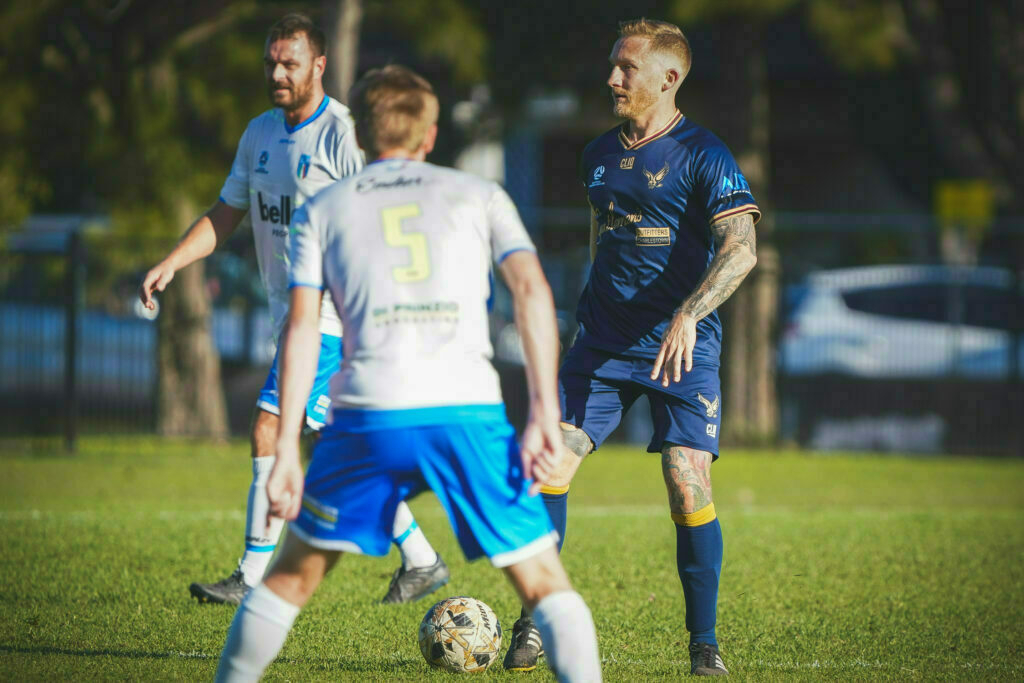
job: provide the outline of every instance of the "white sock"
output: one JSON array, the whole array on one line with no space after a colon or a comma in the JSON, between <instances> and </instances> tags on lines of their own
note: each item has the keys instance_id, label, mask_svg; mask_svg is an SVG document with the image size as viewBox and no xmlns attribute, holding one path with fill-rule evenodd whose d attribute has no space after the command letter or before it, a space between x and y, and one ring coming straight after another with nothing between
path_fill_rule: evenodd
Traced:
<instances>
[{"instance_id":1,"label":"white sock","mask_svg":"<svg viewBox=\"0 0 1024 683\"><path fill-rule=\"evenodd\" d=\"M269 504L266 492L266 484L276 460L276 456L265 456L252 459L253 469L253 480L250 486L248 499L245 538L245 551L240 565L245 583L250 586L255 586L260 582L267 567L272 559L273 553L284 526L284 519L272 518L268 531L266 521Z\"/></svg>"},{"instance_id":2,"label":"white sock","mask_svg":"<svg viewBox=\"0 0 1024 683\"><path fill-rule=\"evenodd\" d=\"M601 669L595 629L591 613L581 596L574 591L561 591L550 594L541 600L533 610L533 619L541 635L545 653L549 665L556 673L558 680L564 683L588 683L601 681Z\"/></svg>"},{"instance_id":3,"label":"white sock","mask_svg":"<svg viewBox=\"0 0 1024 683\"><path fill-rule=\"evenodd\" d=\"M288 602L260 583L243 600L234 617L222 652L215 679L218 683L252 681L258 681L266 668L274 659L280 651L300 608Z\"/></svg>"},{"instance_id":4,"label":"white sock","mask_svg":"<svg viewBox=\"0 0 1024 683\"><path fill-rule=\"evenodd\" d=\"M427 567L433 565L437 560L437 554L428 541L413 516L406 502L402 501L398 505L393 524L392 539L401 552L403 565L407 570L417 567Z\"/></svg>"}]
</instances>

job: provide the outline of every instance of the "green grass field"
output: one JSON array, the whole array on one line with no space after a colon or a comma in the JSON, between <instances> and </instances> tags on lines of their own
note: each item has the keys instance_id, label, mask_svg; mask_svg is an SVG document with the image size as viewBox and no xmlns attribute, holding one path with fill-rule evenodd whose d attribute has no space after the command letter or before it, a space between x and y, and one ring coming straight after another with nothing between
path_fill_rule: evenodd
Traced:
<instances>
[{"instance_id":1,"label":"green grass field","mask_svg":"<svg viewBox=\"0 0 1024 683\"><path fill-rule=\"evenodd\" d=\"M731 451L714 466L716 503L726 539L719 609L719 641L733 678L758 680L823 679L846 680L1024 680L1024 461L920 458ZM234 609L199 605L187 595L190 581L219 579L233 568L240 551L249 470L247 446L127 438L85 440L74 457L19 441L0 442L0 576L0 677L5 680L211 679ZM674 537L657 459L636 448L606 447L585 463L573 487L564 562L594 612L608 681L669 680L688 675L682 594L675 568ZM384 560L346 556L300 616L280 657L267 672L267 680L447 680L450 675L428 669L416 647L416 627L432 600L398 608L378 606L398 554ZM436 500L425 495L411 503L424 530L452 567L452 582L435 596L470 594L489 603L509 630L519 609L512 590L486 562L465 564ZM494 667L483 675L507 680L521 677ZM537 671L531 680L550 680L548 672Z\"/></svg>"}]
</instances>

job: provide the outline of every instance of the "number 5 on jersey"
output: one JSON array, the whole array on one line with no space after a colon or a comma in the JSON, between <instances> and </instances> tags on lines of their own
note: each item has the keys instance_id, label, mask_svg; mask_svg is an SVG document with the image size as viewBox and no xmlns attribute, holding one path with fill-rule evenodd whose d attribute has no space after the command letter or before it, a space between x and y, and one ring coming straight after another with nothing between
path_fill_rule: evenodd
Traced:
<instances>
[{"instance_id":1,"label":"number 5 on jersey","mask_svg":"<svg viewBox=\"0 0 1024 683\"><path fill-rule=\"evenodd\" d=\"M422 232L403 232L401 226L403 220L420 216L421 212L418 204L411 203L381 209L381 220L386 244L391 247L409 250L410 261L408 265L394 267L391 275L397 283L412 283L427 279L430 274L430 263L426 237Z\"/></svg>"}]
</instances>

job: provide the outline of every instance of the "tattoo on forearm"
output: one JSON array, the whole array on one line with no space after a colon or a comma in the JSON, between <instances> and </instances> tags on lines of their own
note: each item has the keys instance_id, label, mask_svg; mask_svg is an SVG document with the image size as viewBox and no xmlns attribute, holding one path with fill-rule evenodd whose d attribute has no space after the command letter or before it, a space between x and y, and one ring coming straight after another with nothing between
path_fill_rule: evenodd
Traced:
<instances>
[{"instance_id":1,"label":"tattoo on forearm","mask_svg":"<svg viewBox=\"0 0 1024 683\"><path fill-rule=\"evenodd\" d=\"M710 477L710 466L711 456L707 453L690 451L689 458L683 448L676 446L668 446L662 452L662 466L671 512L675 514L689 514L705 507L712 502L712 493Z\"/></svg>"},{"instance_id":2,"label":"tattoo on forearm","mask_svg":"<svg viewBox=\"0 0 1024 683\"><path fill-rule=\"evenodd\" d=\"M711 228L716 247L716 253L697 286L684 302L678 310L697 319L703 318L728 299L753 267L756 260L756 237L752 213L723 219L713 224Z\"/></svg>"}]
</instances>

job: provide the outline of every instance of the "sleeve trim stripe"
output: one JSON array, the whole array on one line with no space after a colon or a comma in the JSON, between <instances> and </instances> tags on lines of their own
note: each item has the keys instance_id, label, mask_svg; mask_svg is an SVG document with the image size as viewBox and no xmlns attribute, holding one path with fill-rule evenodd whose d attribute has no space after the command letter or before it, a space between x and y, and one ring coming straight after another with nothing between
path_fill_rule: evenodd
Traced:
<instances>
[{"instance_id":1,"label":"sleeve trim stripe","mask_svg":"<svg viewBox=\"0 0 1024 683\"><path fill-rule=\"evenodd\" d=\"M233 208L241 210L246 210L250 207L248 205L240 206L236 206L230 202L226 200L223 196L219 196L219 201L224 204Z\"/></svg>"},{"instance_id":2,"label":"sleeve trim stripe","mask_svg":"<svg viewBox=\"0 0 1024 683\"><path fill-rule=\"evenodd\" d=\"M520 247L514 248L504 253L497 259L497 263L500 264L509 256L514 253L521 251L527 251L533 253L537 250L531 247L522 246L524 247Z\"/></svg>"},{"instance_id":3,"label":"sleeve trim stripe","mask_svg":"<svg viewBox=\"0 0 1024 683\"><path fill-rule=\"evenodd\" d=\"M289 285L289 289L297 287L303 287L317 289L322 291L324 288L322 285L309 283L297 282L291 282Z\"/></svg>"},{"instance_id":4,"label":"sleeve trim stripe","mask_svg":"<svg viewBox=\"0 0 1024 683\"><path fill-rule=\"evenodd\" d=\"M761 217L761 212L759 208L756 204L746 204L741 206L726 210L714 215L711 220L712 223L721 219L735 216L747 213L751 213L756 214L754 219L755 225Z\"/></svg>"}]
</instances>

